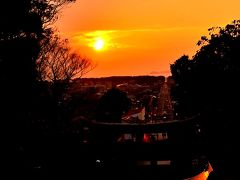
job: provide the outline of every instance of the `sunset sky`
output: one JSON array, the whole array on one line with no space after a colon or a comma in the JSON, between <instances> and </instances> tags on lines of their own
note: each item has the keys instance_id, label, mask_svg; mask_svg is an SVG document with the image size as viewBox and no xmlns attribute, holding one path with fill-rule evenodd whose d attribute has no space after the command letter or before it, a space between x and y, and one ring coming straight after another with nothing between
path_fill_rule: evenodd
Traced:
<instances>
[{"instance_id":1,"label":"sunset sky","mask_svg":"<svg viewBox=\"0 0 240 180\"><path fill-rule=\"evenodd\" d=\"M235 19L240 19L240 0L203 0L199 1L189 0L96 0L77 0L77 2L65 7L62 11L56 24L60 34L64 37L69 39L72 47L77 50L84 56L86 56L93 60L97 65L95 69L88 73L85 77L101 77L123 75L170 75L169 65L184 54L191 56L200 48L195 45L202 35L208 35L207 29L214 26L224 26Z\"/></svg>"}]
</instances>

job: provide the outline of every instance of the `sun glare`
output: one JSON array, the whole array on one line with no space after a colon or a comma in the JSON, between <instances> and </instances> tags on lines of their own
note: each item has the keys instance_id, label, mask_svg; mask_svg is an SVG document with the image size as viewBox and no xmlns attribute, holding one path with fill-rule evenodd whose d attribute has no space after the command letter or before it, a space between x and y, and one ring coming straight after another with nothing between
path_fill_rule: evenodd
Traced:
<instances>
[{"instance_id":1,"label":"sun glare","mask_svg":"<svg viewBox=\"0 0 240 180\"><path fill-rule=\"evenodd\" d=\"M104 41L101 39L97 39L95 43L94 44L94 48L95 50L99 50L103 49L104 45Z\"/></svg>"}]
</instances>

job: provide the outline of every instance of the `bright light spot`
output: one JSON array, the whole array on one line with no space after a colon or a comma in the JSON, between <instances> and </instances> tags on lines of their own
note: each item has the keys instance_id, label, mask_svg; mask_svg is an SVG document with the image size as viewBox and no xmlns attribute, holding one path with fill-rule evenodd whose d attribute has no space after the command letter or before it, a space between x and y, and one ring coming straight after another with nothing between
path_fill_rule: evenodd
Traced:
<instances>
[{"instance_id":1,"label":"bright light spot","mask_svg":"<svg viewBox=\"0 0 240 180\"><path fill-rule=\"evenodd\" d=\"M104 41L101 39L97 39L94 45L94 49L97 50L101 50L104 46Z\"/></svg>"},{"instance_id":2,"label":"bright light spot","mask_svg":"<svg viewBox=\"0 0 240 180\"><path fill-rule=\"evenodd\" d=\"M205 170L204 175L206 178L207 179L209 175L209 173L210 172L206 171Z\"/></svg>"}]
</instances>

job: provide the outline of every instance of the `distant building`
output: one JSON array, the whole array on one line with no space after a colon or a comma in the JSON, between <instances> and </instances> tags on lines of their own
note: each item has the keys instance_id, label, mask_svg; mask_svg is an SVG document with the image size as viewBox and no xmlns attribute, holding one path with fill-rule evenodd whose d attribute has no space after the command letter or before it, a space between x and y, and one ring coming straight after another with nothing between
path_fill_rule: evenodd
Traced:
<instances>
[{"instance_id":1,"label":"distant building","mask_svg":"<svg viewBox=\"0 0 240 180\"><path fill-rule=\"evenodd\" d=\"M129 112L125 114L122 118L123 121L130 121L134 119L137 119L143 121L145 120L145 107L142 108L137 109L133 109L129 111Z\"/></svg>"},{"instance_id":2,"label":"distant building","mask_svg":"<svg viewBox=\"0 0 240 180\"><path fill-rule=\"evenodd\" d=\"M128 83L122 83L124 84L120 84L116 85L116 88L122 91L127 92L129 88L128 85Z\"/></svg>"}]
</instances>

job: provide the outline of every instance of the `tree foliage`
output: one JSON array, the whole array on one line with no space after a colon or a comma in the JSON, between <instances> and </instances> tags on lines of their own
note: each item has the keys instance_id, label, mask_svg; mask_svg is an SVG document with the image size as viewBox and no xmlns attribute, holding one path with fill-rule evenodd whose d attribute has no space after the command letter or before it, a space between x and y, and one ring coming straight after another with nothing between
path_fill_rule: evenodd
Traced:
<instances>
[{"instance_id":1,"label":"tree foliage","mask_svg":"<svg viewBox=\"0 0 240 180\"><path fill-rule=\"evenodd\" d=\"M51 25L57 18L58 13L63 6L74 1L70 0L25 0L9 1L3 0L0 4L0 80L1 85L0 94L0 104L2 108L1 119L7 119L9 123L14 124L12 132L18 133L17 129L24 132L26 132L22 129L27 127L25 125L32 121L30 116L37 101L38 87L36 66L36 62L40 49L40 44L43 39L47 39L53 32L53 29Z\"/></svg>"},{"instance_id":2,"label":"tree foliage","mask_svg":"<svg viewBox=\"0 0 240 180\"><path fill-rule=\"evenodd\" d=\"M113 88L109 90L102 96L102 97L99 102L97 110L97 118L99 121L110 122L121 122L121 118L124 112L126 112L130 109L131 103L130 99L127 97L126 93L118 89L114 88Z\"/></svg>"},{"instance_id":3,"label":"tree foliage","mask_svg":"<svg viewBox=\"0 0 240 180\"><path fill-rule=\"evenodd\" d=\"M224 109L231 109L234 102L239 99L239 88L235 85L239 82L240 64L239 58L240 58L240 20L236 20L224 27L209 28L209 37L203 36L198 44L201 48L191 60L186 56L180 57L175 63L171 65L171 71L176 84L174 90L173 97L179 102L181 109L186 113L195 113L203 111L208 111Z\"/></svg>"},{"instance_id":4,"label":"tree foliage","mask_svg":"<svg viewBox=\"0 0 240 180\"><path fill-rule=\"evenodd\" d=\"M21 81L16 81L22 85L16 85L22 93L26 93L27 96L31 94L30 92L33 91L34 84L36 84L36 80L37 74L35 64L38 54L40 50L40 43L43 39L47 39L51 35L53 31L51 25L57 18L58 13L62 6L74 1L72 0L20 0L18 1L5 1L1 2L0 7L0 20L1 24L0 29L0 80L3 86L10 89L9 85L13 84L12 82L17 78L21 79ZM4 94L8 92L8 90L3 88Z\"/></svg>"},{"instance_id":5,"label":"tree foliage","mask_svg":"<svg viewBox=\"0 0 240 180\"><path fill-rule=\"evenodd\" d=\"M77 51L73 51L69 46L67 39L61 39L58 35L54 35L49 38L44 39L41 43L41 49L38 57L36 62L36 66L38 75L38 80L41 84L45 81L49 83L49 86L52 97L56 105L58 106L67 100L70 98L66 98L67 96L67 90L72 80L76 77L80 78L85 74L90 71L94 68L94 66L91 60L85 57L82 57Z\"/></svg>"},{"instance_id":6,"label":"tree foliage","mask_svg":"<svg viewBox=\"0 0 240 180\"><path fill-rule=\"evenodd\" d=\"M0 29L0 40L7 40L31 37L32 38L42 38L43 35L47 36L46 35L53 31L51 25L57 20L59 12L63 6L67 4L76 1L74 0L21 0L17 1L5 1L1 2L0 11L0 20L1 24Z\"/></svg>"},{"instance_id":7,"label":"tree foliage","mask_svg":"<svg viewBox=\"0 0 240 180\"><path fill-rule=\"evenodd\" d=\"M81 77L88 72L94 68L94 67L90 59L83 57L77 52L72 51L68 44L68 40L66 39L62 39L55 35L50 39L46 39L42 44L41 50L39 54L39 56L37 60L37 64L38 76L39 80L45 80L55 83L53 82L61 81L68 82L72 79L76 77Z\"/></svg>"},{"instance_id":8,"label":"tree foliage","mask_svg":"<svg viewBox=\"0 0 240 180\"><path fill-rule=\"evenodd\" d=\"M190 115L198 113L200 114L201 123L204 128L207 151L211 163L216 167L215 170L218 175L223 177L226 176L236 176L234 174L235 170L228 168L229 164L233 164L233 161L237 155L238 139L238 124L239 114L238 105L240 101L240 81L239 77L240 73L240 20L236 20L224 27L209 28L209 37L206 36L202 37L198 44L201 48L190 60L186 55L177 60L171 67L172 76L176 84L173 89L172 96L178 103L177 108L182 115Z\"/></svg>"}]
</instances>

